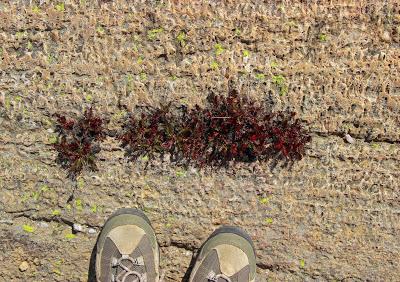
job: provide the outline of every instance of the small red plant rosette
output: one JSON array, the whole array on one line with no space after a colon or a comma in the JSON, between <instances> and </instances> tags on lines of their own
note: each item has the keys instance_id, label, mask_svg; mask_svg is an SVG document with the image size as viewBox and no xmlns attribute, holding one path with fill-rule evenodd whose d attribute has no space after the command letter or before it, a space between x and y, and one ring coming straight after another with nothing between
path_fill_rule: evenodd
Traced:
<instances>
[{"instance_id":1,"label":"small red plant rosette","mask_svg":"<svg viewBox=\"0 0 400 282\"><path fill-rule=\"evenodd\" d=\"M56 131L58 134L57 142L52 147L58 152L57 161L63 168L67 169L69 178L75 179L86 165L88 167L92 170L98 170L95 162L96 158L96 154L100 151L99 141L103 140L105 136L102 118L95 116L91 107L86 109L82 117L76 119L69 119L64 116L57 114L53 115L56 117Z\"/></svg>"}]
</instances>

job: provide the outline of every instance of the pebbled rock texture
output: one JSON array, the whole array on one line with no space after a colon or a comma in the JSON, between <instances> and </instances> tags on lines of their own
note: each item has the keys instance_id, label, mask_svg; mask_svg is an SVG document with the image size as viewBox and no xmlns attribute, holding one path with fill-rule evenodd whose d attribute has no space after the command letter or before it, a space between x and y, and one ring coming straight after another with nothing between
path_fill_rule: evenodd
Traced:
<instances>
[{"instance_id":1,"label":"pebbled rock texture","mask_svg":"<svg viewBox=\"0 0 400 282\"><path fill-rule=\"evenodd\" d=\"M239 225L250 233L257 249L258 281L398 281L400 270L400 109L400 13L398 1L173 1L48 1L21 1L0 2L0 281L93 281L91 254L102 224L115 209L122 207L137 207L143 209L152 221L161 246L161 267L165 281L181 281L193 256L210 233L220 225ZM154 162L146 170L143 162L127 163L122 150L114 139L108 138L103 142L97 172L85 171L74 183L66 179L66 174L55 162L56 153L48 146L55 141L52 113L74 116L91 104L109 123L109 129L119 129L128 111L143 105L159 105L168 101L191 106L204 103L208 93L227 93L231 87L278 110L293 109L307 125L313 137L305 157L290 168L271 167L269 163L239 164L227 169L180 168L168 162ZM347 133L354 142L345 141ZM73 226L80 226L76 235Z\"/></svg>"}]
</instances>

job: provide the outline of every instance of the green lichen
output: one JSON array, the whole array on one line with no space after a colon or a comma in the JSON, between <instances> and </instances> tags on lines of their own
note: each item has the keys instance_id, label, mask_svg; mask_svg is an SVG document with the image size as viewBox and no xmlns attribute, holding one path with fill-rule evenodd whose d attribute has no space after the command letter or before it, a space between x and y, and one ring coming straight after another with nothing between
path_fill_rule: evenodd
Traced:
<instances>
[{"instance_id":1,"label":"green lichen","mask_svg":"<svg viewBox=\"0 0 400 282\"><path fill-rule=\"evenodd\" d=\"M137 64L142 64L144 59L143 56L139 56L137 60Z\"/></svg>"},{"instance_id":2,"label":"green lichen","mask_svg":"<svg viewBox=\"0 0 400 282\"><path fill-rule=\"evenodd\" d=\"M286 95L288 91L288 86L287 86L285 78L281 75L274 75L272 78L272 83L276 85L278 87L279 91L279 95L282 96Z\"/></svg>"},{"instance_id":3,"label":"green lichen","mask_svg":"<svg viewBox=\"0 0 400 282\"><path fill-rule=\"evenodd\" d=\"M49 191L51 189L46 185L45 184L41 186L40 191L44 193L45 192Z\"/></svg>"},{"instance_id":4,"label":"green lichen","mask_svg":"<svg viewBox=\"0 0 400 282\"><path fill-rule=\"evenodd\" d=\"M304 259L300 259L299 263L301 268L304 268L305 266L305 260Z\"/></svg>"},{"instance_id":5,"label":"green lichen","mask_svg":"<svg viewBox=\"0 0 400 282\"><path fill-rule=\"evenodd\" d=\"M236 28L235 31L234 30L236 36L240 36L241 34L241 30L238 28Z\"/></svg>"},{"instance_id":6,"label":"green lichen","mask_svg":"<svg viewBox=\"0 0 400 282\"><path fill-rule=\"evenodd\" d=\"M65 238L69 240L76 238L76 235L71 233L69 233L65 235Z\"/></svg>"},{"instance_id":7,"label":"green lichen","mask_svg":"<svg viewBox=\"0 0 400 282\"><path fill-rule=\"evenodd\" d=\"M243 57L249 57L250 56L250 52L247 50L243 50Z\"/></svg>"},{"instance_id":8,"label":"green lichen","mask_svg":"<svg viewBox=\"0 0 400 282\"><path fill-rule=\"evenodd\" d=\"M23 31L18 31L17 33L16 31L15 37L16 35L17 39L20 39L27 36L27 32L25 31L21 32Z\"/></svg>"},{"instance_id":9,"label":"green lichen","mask_svg":"<svg viewBox=\"0 0 400 282\"><path fill-rule=\"evenodd\" d=\"M28 119L30 116L30 112L25 108L23 107L25 106L22 106L22 110L20 111L22 111L22 115L24 119Z\"/></svg>"},{"instance_id":10,"label":"green lichen","mask_svg":"<svg viewBox=\"0 0 400 282\"><path fill-rule=\"evenodd\" d=\"M156 28L158 29L153 29L148 31L147 34L147 38L150 40L154 40L158 38L159 34L163 32L165 30L162 28Z\"/></svg>"},{"instance_id":11,"label":"green lichen","mask_svg":"<svg viewBox=\"0 0 400 282\"><path fill-rule=\"evenodd\" d=\"M167 222L165 226L168 228L172 227L173 224L176 220L176 218L172 216L170 216L167 218Z\"/></svg>"},{"instance_id":12,"label":"green lichen","mask_svg":"<svg viewBox=\"0 0 400 282\"><path fill-rule=\"evenodd\" d=\"M10 97L6 97L4 102L6 110L10 110L11 106L11 101Z\"/></svg>"},{"instance_id":13,"label":"green lichen","mask_svg":"<svg viewBox=\"0 0 400 282\"><path fill-rule=\"evenodd\" d=\"M111 118L112 121L119 121L125 117L127 113L125 110L119 110L121 111L117 111Z\"/></svg>"},{"instance_id":14,"label":"green lichen","mask_svg":"<svg viewBox=\"0 0 400 282\"><path fill-rule=\"evenodd\" d=\"M189 100L185 97L184 97L180 99L179 102L184 105L188 105L189 104Z\"/></svg>"},{"instance_id":15,"label":"green lichen","mask_svg":"<svg viewBox=\"0 0 400 282\"><path fill-rule=\"evenodd\" d=\"M146 213L150 213L153 209L154 208L146 206L141 209Z\"/></svg>"},{"instance_id":16,"label":"green lichen","mask_svg":"<svg viewBox=\"0 0 400 282\"><path fill-rule=\"evenodd\" d=\"M60 3L56 5L55 8L58 12L64 12L65 10L65 5L64 3Z\"/></svg>"},{"instance_id":17,"label":"green lichen","mask_svg":"<svg viewBox=\"0 0 400 282\"><path fill-rule=\"evenodd\" d=\"M265 74L261 73L257 73L255 76L256 79L259 80L264 80L265 78Z\"/></svg>"},{"instance_id":18,"label":"green lichen","mask_svg":"<svg viewBox=\"0 0 400 282\"><path fill-rule=\"evenodd\" d=\"M176 176L179 177L185 177L186 175L186 171L181 170L177 170L176 172Z\"/></svg>"},{"instance_id":19,"label":"green lichen","mask_svg":"<svg viewBox=\"0 0 400 282\"><path fill-rule=\"evenodd\" d=\"M97 205L95 204L93 204L90 209L92 211L90 212L96 213L98 209Z\"/></svg>"},{"instance_id":20,"label":"green lichen","mask_svg":"<svg viewBox=\"0 0 400 282\"><path fill-rule=\"evenodd\" d=\"M218 43L214 45L214 51L216 55L219 55L223 53L224 51L224 50L223 46L219 43Z\"/></svg>"},{"instance_id":21,"label":"green lichen","mask_svg":"<svg viewBox=\"0 0 400 282\"><path fill-rule=\"evenodd\" d=\"M64 259L61 259L57 260L54 264L54 265L59 266L63 264L64 263Z\"/></svg>"},{"instance_id":22,"label":"green lichen","mask_svg":"<svg viewBox=\"0 0 400 282\"><path fill-rule=\"evenodd\" d=\"M183 47L186 45L186 36L185 32L181 31L177 36L177 38L176 38L179 44Z\"/></svg>"},{"instance_id":23,"label":"green lichen","mask_svg":"<svg viewBox=\"0 0 400 282\"><path fill-rule=\"evenodd\" d=\"M87 102L89 103L92 102L93 98L92 95L88 94L85 96L86 103Z\"/></svg>"},{"instance_id":24,"label":"green lichen","mask_svg":"<svg viewBox=\"0 0 400 282\"><path fill-rule=\"evenodd\" d=\"M41 121L42 125L46 127L47 128L53 127L54 123L53 121L46 117L43 117Z\"/></svg>"},{"instance_id":25,"label":"green lichen","mask_svg":"<svg viewBox=\"0 0 400 282\"><path fill-rule=\"evenodd\" d=\"M274 75L272 78L272 82L277 85L280 85L284 84L285 80L285 78L281 75Z\"/></svg>"},{"instance_id":26,"label":"green lichen","mask_svg":"<svg viewBox=\"0 0 400 282\"><path fill-rule=\"evenodd\" d=\"M374 149L379 149L380 147L381 146L377 143L371 143L371 147Z\"/></svg>"},{"instance_id":27,"label":"green lichen","mask_svg":"<svg viewBox=\"0 0 400 282\"><path fill-rule=\"evenodd\" d=\"M145 72L141 72L139 75L140 80L143 81L147 81L147 74Z\"/></svg>"},{"instance_id":28,"label":"green lichen","mask_svg":"<svg viewBox=\"0 0 400 282\"><path fill-rule=\"evenodd\" d=\"M83 178L79 177L77 180L77 186L79 189L83 189L85 186L85 182Z\"/></svg>"},{"instance_id":29,"label":"green lichen","mask_svg":"<svg viewBox=\"0 0 400 282\"><path fill-rule=\"evenodd\" d=\"M319 40L322 42L326 42L327 40L327 35L323 33L319 34Z\"/></svg>"},{"instance_id":30,"label":"green lichen","mask_svg":"<svg viewBox=\"0 0 400 282\"><path fill-rule=\"evenodd\" d=\"M273 222L273 219L271 218L265 218L265 223L270 224L274 223Z\"/></svg>"},{"instance_id":31,"label":"green lichen","mask_svg":"<svg viewBox=\"0 0 400 282\"><path fill-rule=\"evenodd\" d=\"M27 44L27 50L31 51L33 48L33 46L31 42L29 41Z\"/></svg>"},{"instance_id":32,"label":"green lichen","mask_svg":"<svg viewBox=\"0 0 400 282\"><path fill-rule=\"evenodd\" d=\"M105 29L101 26L99 26L96 28L96 32L100 34L101 35L103 35L105 33Z\"/></svg>"},{"instance_id":33,"label":"green lichen","mask_svg":"<svg viewBox=\"0 0 400 282\"><path fill-rule=\"evenodd\" d=\"M32 192L31 196L34 201L38 201L39 197L40 197L40 193L36 191L34 192Z\"/></svg>"},{"instance_id":34,"label":"green lichen","mask_svg":"<svg viewBox=\"0 0 400 282\"><path fill-rule=\"evenodd\" d=\"M51 216L59 216L61 214L60 210L54 209L56 210L53 210L51 214L53 215Z\"/></svg>"},{"instance_id":35,"label":"green lichen","mask_svg":"<svg viewBox=\"0 0 400 282\"><path fill-rule=\"evenodd\" d=\"M132 46L133 51L137 53L141 47L142 46L140 42L141 42L141 38L137 35L133 35L132 38L133 44L132 42L133 46L133 48Z\"/></svg>"},{"instance_id":36,"label":"green lichen","mask_svg":"<svg viewBox=\"0 0 400 282\"><path fill-rule=\"evenodd\" d=\"M41 11L41 9L37 6L36 5L32 7L32 12L37 14L38 13L42 12Z\"/></svg>"},{"instance_id":37,"label":"green lichen","mask_svg":"<svg viewBox=\"0 0 400 282\"><path fill-rule=\"evenodd\" d=\"M126 84L129 84L133 82L133 78L134 79L132 74L127 74L125 80L126 80Z\"/></svg>"},{"instance_id":38,"label":"green lichen","mask_svg":"<svg viewBox=\"0 0 400 282\"><path fill-rule=\"evenodd\" d=\"M215 70L219 68L219 64L215 61L212 61L210 65L211 69Z\"/></svg>"},{"instance_id":39,"label":"green lichen","mask_svg":"<svg viewBox=\"0 0 400 282\"><path fill-rule=\"evenodd\" d=\"M48 64L53 64L56 60L56 58L54 54L50 54L47 56L47 60ZM50 88L53 86L51 85L49 88Z\"/></svg>"},{"instance_id":40,"label":"green lichen","mask_svg":"<svg viewBox=\"0 0 400 282\"><path fill-rule=\"evenodd\" d=\"M21 200L22 203L26 202L30 197L30 193L29 192L25 192L22 197Z\"/></svg>"},{"instance_id":41,"label":"green lichen","mask_svg":"<svg viewBox=\"0 0 400 282\"><path fill-rule=\"evenodd\" d=\"M61 266L64 262L64 259L61 259L57 260L55 263L54 261L54 266L53 273L57 274L59 277L61 274Z\"/></svg>"},{"instance_id":42,"label":"green lichen","mask_svg":"<svg viewBox=\"0 0 400 282\"><path fill-rule=\"evenodd\" d=\"M278 63L276 61L272 61L270 64L271 68L275 68L278 67Z\"/></svg>"},{"instance_id":43,"label":"green lichen","mask_svg":"<svg viewBox=\"0 0 400 282\"><path fill-rule=\"evenodd\" d=\"M57 275L61 276L61 274L62 274L60 269L56 268L54 270L53 268L53 273L57 274Z\"/></svg>"},{"instance_id":44,"label":"green lichen","mask_svg":"<svg viewBox=\"0 0 400 282\"><path fill-rule=\"evenodd\" d=\"M81 199L76 199L75 202L75 206L77 210L81 211L83 210L83 206L82 201Z\"/></svg>"},{"instance_id":45,"label":"green lichen","mask_svg":"<svg viewBox=\"0 0 400 282\"><path fill-rule=\"evenodd\" d=\"M36 230L35 229L33 226L27 225L23 225L22 227L25 232L32 233Z\"/></svg>"}]
</instances>

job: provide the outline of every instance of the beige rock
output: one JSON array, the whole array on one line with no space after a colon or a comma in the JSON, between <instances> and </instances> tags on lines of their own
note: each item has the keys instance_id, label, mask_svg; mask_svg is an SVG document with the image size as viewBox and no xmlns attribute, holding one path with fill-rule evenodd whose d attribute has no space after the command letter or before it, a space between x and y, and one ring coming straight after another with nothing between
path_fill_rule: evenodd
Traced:
<instances>
[{"instance_id":1,"label":"beige rock","mask_svg":"<svg viewBox=\"0 0 400 282\"><path fill-rule=\"evenodd\" d=\"M22 272L25 272L27 269L28 271L29 265L27 261L23 261L19 266L19 270Z\"/></svg>"},{"instance_id":2,"label":"beige rock","mask_svg":"<svg viewBox=\"0 0 400 282\"><path fill-rule=\"evenodd\" d=\"M391 42L391 37L389 32L387 31L383 31L381 35L381 39L386 42Z\"/></svg>"},{"instance_id":3,"label":"beige rock","mask_svg":"<svg viewBox=\"0 0 400 282\"><path fill-rule=\"evenodd\" d=\"M351 144L354 144L355 142L355 140L351 135L347 134L345 136L346 141Z\"/></svg>"},{"instance_id":4,"label":"beige rock","mask_svg":"<svg viewBox=\"0 0 400 282\"><path fill-rule=\"evenodd\" d=\"M33 262L35 266L36 264L36 266L40 265L40 260L38 258L34 258Z\"/></svg>"},{"instance_id":5,"label":"beige rock","mask_svg":"<svg viewBox=\"0 0 400 282\"><path fill-rule=\"evenodd\" d=\"M23 1L1 1L0 22L0 207L6 207L0 217L7 221L0 224L0 281L77 281L87 276L91 252L95 246L97 235L108 216L120 207L143 207L154 225L161 247L161 267L165 272L165 281L181 281L191 259L187 252L195 253L211 232L221 225L239 225L249 232L256 244L259 281L291 281L356 279L378 281L400 272L399 249L400 222L398 213L400 152L400 88L398 46L389 43L399 41L399 18L395 0L379 1L353 1L356 5L324 1L311 7L310 1L285 1L284 8L271 1L219 1L218 5L210 6L214 1L155 1L139 1L118 0L90 6L89 1L46 1L37 9ZM88 93L93 97L95 111L107 118L121 111L120 105L136 112L135 106L158 106L167 99L177 104L205 104L208 93L226 94L228 81L243 95L266 102L275 110L291 109L310 126L313 138L303 159L285 168L263 161L255 172L247 162L241 169L200 169L199 174L187 172L186 177L176 177L176 167L169 164L151 165L145 171L139 162L128 163L117 139L107 137L99 154L98 171L84 170L83 175L87 180L84 189L74 189L75 183L67 179L65 171L55 162L57 155L47 144L54 123L53 112L74 117L81 111L82 101ZM76 222L94 229L81 234L78 240L67 240L61 231L71 229L67 222ZM283 75L289 92L281 97L271 84L273 75ZM49 226L34 233L21 232L16 226L36 225L42 217ZM47 181L51 189L35 200L32 196ZM148 40L147 30L163 28L155 40ZM74 199L82 199L83 210L77 209L74 201L66 203L74 190ZM185 47L181 46L176 38L181 31L186 32ZM26 272L15 271L23 260L29 263ZM357 142L349 146L343 133L351 134ZM224 49L223 54L215 55L215 43L220 43ZM65 11L59 13L54 7L59 2L65 2ZM32 42L31 59L25 59L28 42ZM123 118L113 122L114 129L120 130ZM262 81L253 77L258 71L266 76ZM140 72L146 73L147 81L138 81ZM51 215L54 210L61 210L62 218ZM245 64L243 55L244 49L250 51ZM93 205L99 206L95 213L87 208ZM99 26L105 28L103 35L96 31ZM214 60L218 68L210 69ZM56 12L47 14L46 7ZM32 277L22 279L28 272Z\"/></svg>"}]
</instances>

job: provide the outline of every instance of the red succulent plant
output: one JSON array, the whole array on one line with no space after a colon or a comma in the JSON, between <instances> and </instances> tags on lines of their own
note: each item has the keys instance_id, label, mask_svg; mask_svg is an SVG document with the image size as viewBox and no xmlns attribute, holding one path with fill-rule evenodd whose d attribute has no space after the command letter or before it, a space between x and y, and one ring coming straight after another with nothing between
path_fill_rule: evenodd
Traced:
<instances>
[{"instance_id":1,"label":"red succulent plant","mask_svg":"<svg viewBox=\"0 0 400 282\"><path fill-rule=\"evenodd\" d=\"M98 141L102 140L105 136L103 125L103 120L99 117L94 115L92 107L85 110L83 116L77 119L68 119L64 116L55 113L56 121L56 131L58 134L57 142L53 145L54 149L58 152L57 161L64 168L68 170L68 175L71 179L75 179L82 169L86 166L93 170L97 169L95 162L96 154L101 150Z\"/></svg>"},{"instance_id":2,"label":"red succulent plant","mask_svg":"<svg viewBox=\"0 0 400 282\"><path fill-rule=\"evenodd\" d=\"M147 112L138 117L132 115L124 127L124 131L119 137L128 157L133 161L140 156L146 155L151 158L158 154L170 153L174 161L192 163L202 166L207 165L226 165L231 161L250 161L274 158L278 160L291 161L301 159L305 150L305 146L311 139L294 113L279 112L275 113L249 99L239 97L237 91L232 90L227 97L219 95L209 95L207 107L202 108L197 105L190 110L185 107L179 112L174 114L171 104L159 109L150 108Z\"/></svg>"}]
</instances>

